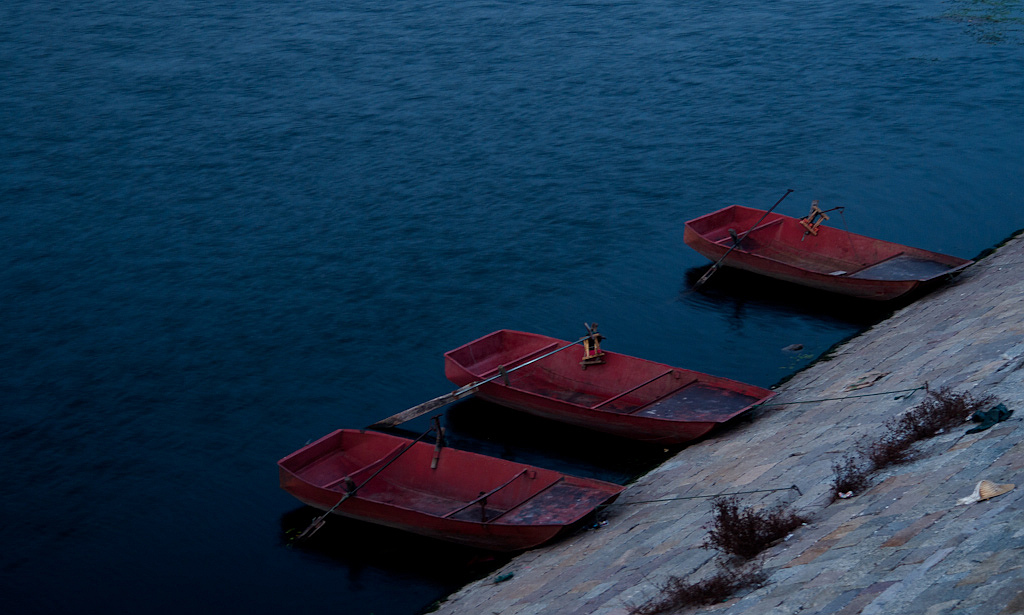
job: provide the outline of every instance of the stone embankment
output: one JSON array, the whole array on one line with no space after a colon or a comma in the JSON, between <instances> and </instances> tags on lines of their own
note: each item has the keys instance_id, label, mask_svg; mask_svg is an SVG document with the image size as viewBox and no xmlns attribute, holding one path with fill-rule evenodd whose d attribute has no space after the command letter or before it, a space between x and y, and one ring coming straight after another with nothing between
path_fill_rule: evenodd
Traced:
<instances>
[{"instance_id":1,"label":"stone embankment","mask_svg":"<svg viewBox=\"0 0 1024 615\"><path fill-rule=\"evenodd\" d=\"M881 613L1006 615L1024 612L1024 360L1024 240L1017 237L963 273L957 280L912 304L848 342L779 388L782 406L764 407L753 422L742 423L689 447L630 486L617 503L605 510L607 524L517 557L499 571L454 593L438 608L441 615L622 615L654 595L670 576L696 581L717 569L718 552L701 548L712 520L709 499L701 497L649 503L643 501L796 486L800 489L740 496L743 506L786 505L810 518L807 524L761 555L768 580L764 586L704 610L720 614ZM833 465L862 442L878 440L885 422L923 401L924 391L902 400L891 394L849 399L850 395L911 389L926 384L933 390L945 387L994 397L1016 413L1011 419L980 433L966 434L970 423L918 444L914 461L873 475L871 488L851 498L832 501ZM973 504L957 505L982 479L1018 485L1009 493ZM844 398L810 404L800 401Z\"/></svg>"}]
</instances>

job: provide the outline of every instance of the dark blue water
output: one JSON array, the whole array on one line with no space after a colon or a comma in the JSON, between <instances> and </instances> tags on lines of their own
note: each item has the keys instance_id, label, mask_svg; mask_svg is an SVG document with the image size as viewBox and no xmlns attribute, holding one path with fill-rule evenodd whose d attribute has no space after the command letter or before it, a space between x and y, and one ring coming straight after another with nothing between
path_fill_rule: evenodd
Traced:
<instances>
[{"instance_id":1,"label":"dark blue water","mask_svg":"<svg viewBox=\"0 0 1024 615\"><path fill-rule=\"evenodd\" d=\"M803 215L812 199L843 207L850 230L969 258L1024 225L1024 20L1019 3L926 2L584 2L453 0L447 2L91 1L6 0L0 7L0 444L6 465L0 521L0 592L6 613L304 612L412 614L497 562L485 555L339 520L303 547L288 547L285 532L310 520L310 513L277 488L275 460L336 427L359 427L452 389L443 377L442 352L501 327L574 338L596 320L613 350L769 386L880 316L864 307L720 273L700 294L687 290L706 263L682 244L683 221L735 202L767 208L788 188L796 189L779 211ZM472 400L450 409L445 418L455 445L623 482L653 463L658 453L528 420Z\"/></svg>"}]
</instances>

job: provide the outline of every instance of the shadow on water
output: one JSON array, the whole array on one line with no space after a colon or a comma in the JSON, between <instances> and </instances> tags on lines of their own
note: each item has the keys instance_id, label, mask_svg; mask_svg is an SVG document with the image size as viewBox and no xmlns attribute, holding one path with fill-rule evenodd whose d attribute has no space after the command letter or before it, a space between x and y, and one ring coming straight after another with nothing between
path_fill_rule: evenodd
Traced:
<instances>
[{"instance_id":1,"label":"shadow on water","mask_svg":"<svg viewBox=\"0 0 1024 615\"><path fill-rule=\"evenodd\" d=\"M316 534L303 542L293 539L322 512L306 505L285 513L280 519L281 541L291 549L320 561L338 566L346 571L349 583L355 585L363 584L363 577L372 577L374 570L394 579L414 579L420 583L429 583L442 595L476 579L483 578L508 562L515 554L496 553L437 540L386 527L333 515Z\"/></svg>"},{"instance_id":2,"label":"shadow on water","mask_svg":"<svg viewBox=\"0 0 1024 615\"><path fill-rule=\"evenodd\" d=\"M718 311L731 311L739 318L747 313L810 316L860 328L866 328L886 318L896 310L912 302L915 297L887 302L878 302L844 296L805 287L730 268L721 268L698 290L694 290L694 285L711 266L706 266L688 269L679 296L680 301L696 303L713 308Z\"/></svg>"},{"instance_id":3,"label":"shadow on water","mask_svg":"<svg viewBox=\"0 0 1024 615\"><path fill-rule=\"evenodd\" d=\"M476 398L470 398L451 405L445 416L446 443L450 446L568 473L623 484L646 472L681 448L641 443L548 420L522 413Z\"/></svg>"}]
</instances>

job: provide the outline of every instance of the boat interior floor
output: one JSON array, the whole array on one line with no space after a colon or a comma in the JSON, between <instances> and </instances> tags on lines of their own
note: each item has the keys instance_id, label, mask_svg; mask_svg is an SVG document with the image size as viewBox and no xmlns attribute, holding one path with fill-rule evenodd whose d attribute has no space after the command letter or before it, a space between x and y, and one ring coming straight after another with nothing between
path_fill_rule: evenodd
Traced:
<instances>
[{"instance_id":1,"label":"boat interior floor","mask_svg":"<svg viewBox=\"0 0 1024 615\"><path fill-rule=\"evenodd\" d=\"M953 267L940 262L901 254L847 276L852 278L886 280L892 281L926 279L940 275Z\"/></svg>"},{"instance_id":2,"label":"boat interior floor","mask_svg":"<svg viewBox=\"0 0 1024 615\"><path fill-rule=\"evenodd\" d=\"M704 422L718 422L727 419L748 406L756 402L758 398L700 383L694 383L664 398L642 408L634 415L662 419Z\"/></svg>"},{"instance_id":3,"label":"boat interior floor","mask_svg":"<svg viewBox=\"0 0 1024 615\"><path fill-rule=\"evenodd\" d=\"M609 497L609 492L573 484L562 480L549 487L511 510L500 518L500 522L519 525L538 525L563 523L584 515Z\"/></svg>"}]
</instances>

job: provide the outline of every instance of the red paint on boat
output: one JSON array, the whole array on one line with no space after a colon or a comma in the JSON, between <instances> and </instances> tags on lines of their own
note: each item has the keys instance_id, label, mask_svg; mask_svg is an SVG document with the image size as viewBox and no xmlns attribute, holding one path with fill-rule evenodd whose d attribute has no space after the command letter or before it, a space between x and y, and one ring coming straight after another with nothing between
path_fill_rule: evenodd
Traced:
<instances>
[{"instance_id":1,"label":"red paint on boat","mask_svg":"<svg viewBox=\"0 0 1024 615\"><path fill-rule=\"evenodd\" d=\"M581 366L582 347L563 350L519 369L508 371L569 343L558 339L526 332L500 330L445 353L445 372L450 381L461 386L492 377L503 367L507 372L507 382L502 378L480 385L477 395L492 402L542 417L637 440L670 444L682 443L704 435L717 424L727 421L774 396L774 392L756 386L604 350L603 364Z\"/></svg>"},{"instance_id":2,"label":"red paint on boat","mask_svg":"<svg viewBox=\"0 0 1024 615\"><path fill-rule=\"evenodd\" d=\"M386 464L391 463L334 510L336 514L465 545L497 551L523 550L542 544L619 495L624 487L598 480L579 477L452 448L442 448L435 469L430 468L435 455L434 443L418 442L402 453L412 440L382 433L354 430L337 430L278 461L281 487L307 505L327 511L346 496L346 485L360 485Z\"/></svg>"},{"instance_id":3,"label":"red paint on boat","mask_svg":"<svg viewBox=\"0 0 1024 615\"><path fill-rule=\"evenodd\" d=\"M765 216L763 210L734 205L689 221L685 225L684 242L714 263L725 257L722 265L744 270L781 280L822 290L865 299L882 301L894 299L928 285L939 283L969 266L973 261L884 241L825 226L818 228L817 235L807 233L798 219L772 212ZM750 231L737 247L726 255L734 243L730 230L742 237L745 232Z\"/></svg>"}]
</instances>

